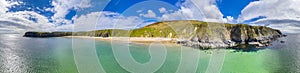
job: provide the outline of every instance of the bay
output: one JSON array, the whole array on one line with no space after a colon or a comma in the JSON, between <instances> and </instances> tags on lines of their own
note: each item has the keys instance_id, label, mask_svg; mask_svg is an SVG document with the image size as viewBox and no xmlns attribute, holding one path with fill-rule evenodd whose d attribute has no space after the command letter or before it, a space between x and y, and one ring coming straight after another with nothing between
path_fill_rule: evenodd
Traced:
<instances>
[{"instance_id":1,"label":"bay","mask_svg":"<svg viewBox=\"0 0 300 73\"><path fill-rule=\"evenodd\" d=\"M300 35L296 34L292 34L287 36L289 37L278 39L286 42L280 44L280 41L275 41L272 46L270 46L265 49L256 51L248 52L244 52L228 49L206 50L201 50L193 48L185 47L177 45L164 45L166 53L164 63L154 72L159 73L173 73L179 70L182 72L193 72L202 73L209 72L206 70L215 70L213 69L208 69L213 66L212 62L216 62L220 64L221 68L215 68L222 73L296 73L300 71L300 58L299 53ZM77 73L79 69L77 68L85 68L83 67L78 67L74 58L73 49L74 45L72 45L73 40L75 39L79 42L90 41L94 41L94 48L90 48L80 47L83 49L95 49L99 60L105 72L110 73L125 73L130 71L128 66L125 67L121 64L118 61L114 54L114 48L112 47L112 42L108 41L103 41L90 39L69 38L58 37L54 38L28 38L24 37L20 34L0 34L0 73ZM131 56L137 62L141 64L148 63L152 58L148 48L152 45L151 44L147 44L125 43L130 46L129 48ZM121 43L115 42L113 44L125 44ZM81 46L87 46L85 45L78 45ZM86 61L89 62L88 58ZM196 68L193 66L195 64ZM197 69L194 71L192 70Z\"/></svg>"}]
</instances>

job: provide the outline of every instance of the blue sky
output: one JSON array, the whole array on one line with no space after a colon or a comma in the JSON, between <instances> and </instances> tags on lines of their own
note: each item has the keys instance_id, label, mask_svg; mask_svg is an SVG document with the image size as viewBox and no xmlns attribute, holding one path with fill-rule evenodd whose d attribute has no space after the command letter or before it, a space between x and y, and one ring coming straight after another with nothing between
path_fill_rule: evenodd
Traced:
<instances>
[{"instance_id":1,"label":"blue sky","mask_svg":"<svg viewBox=\"0 0 300 73\"><path fill-rule=\"evenodd\" d=\"M65 0L2 0L0 4L0 16L1 14L0 23L4 26L0 26L0 31L14 31L16 30L11 30L12 28L16 29L22 26L22 30L46 30L50 31L65 30L70 30L70 28L77 24L86 24L96 23L96 25L102 25L96 28L99 29L111 28L113 24L124 25L124 27L129 27L134 25L138 25L138 28L154 22L168 20L180 20L184 19L189 20L191 19L194 20L229 23L245 23L251 25L256 25L267 26L276 28L281 29L293 29L291 30L285 30L288 32L297 32L300 28L293 26L298 26L297 22L300 21L300 11L299 7L300 3L299 1L291 0L279 0L275 1L271 0L204 0L109 0L73 0L69 1ZM95 19L104 19L101 21L106 21L110 23L99 22L99 20L93 20ZM76 20L86 21L84 22L76 23ZM293 21L295 22L286 23L286 20ZM285 22L285 24L279 24L275 22ZM279 25L286 25L284 27ZM25 28L31 28L29 29L23 29ZM85 26L87 25L80 25Z\"/></svg>"},{"instance_id":2,"label":"blue sky","mask_svg":"<svg viewBox=\"0 0 300 73\"><path fill-rule=\"evenodd\" d=\"M49 18L50 21L51 19L51 18L54 14L54 12L49 11L45 11L45 8L52 8L55 6L51 5L52 1L53 0L20 0L25 3L20 5L16 5L10 8L9 11L10 12L25 11L33 11L45 16ZM231 16L235 19L237 19L241 12L241 10L253 0L217 0L216 4L224 16L222 17L226 18L226 16ZM122 14L125 10L133 5L139 3L139 2L148 1L146 0L111 0L105 7L102 11L109 11L118 13ZM178 8L170 8L166 10L168 10L170 9L175 11L181 8L176 4L184 2L184 0L163 0L163 1L172 5ZM76 10L74 9L69 9L69 13L65 16L65 19L71 20L72 18L72 17L76 15ZM164 7L161 5L155 6L155 4L148 6L143 6L145 7L139 9L142 9L146 10L149 9L157 9L160 7ZM138 15L136 12L137 11L133 11L129 14L125 14L125 16ZM161 15L158 10L154 10L155 13L157 13L157 15ZM90 8L95 10L93 11L98 11L96 10L101 8L93 7L95 8ZM94 0L92 1L96 1L95 4L98 1ZM97 10L99 11L101 11L101 10Z\"/></svg>"},{"instance_id":3,"label":"blue sky","mask_svg":"<svg viewBox=\"0 0 300 73\"><path fill-rule=\"evenodd\" d=\"M218 0L217 3L217 5L221 12L223 13L224 17L229 16L231 16L235 18L236 19L237 19L241 12L241 10L251 2L254 1L258 1L256 0Z\"/></svg>"},{"instance_id":4,"label":"blue sky","mask_svg":"<svg viewBox=\"0 0 300 73\"><path fill-rule=\"evenodd\" d=\"M105 11L110 11L119 13L123 13L123 11L124 11L128 8L135 4L140 3L138 2L148 1L146 0L111 0L109 4L108 4L104 10ZM181 0L163 0L163 1L171 4L175 6L177 5L175 4ZM154 3L153 5L155 5Z\"/></svg>"},{"instance_id":5,"label":"blue sky","mask_svg":"<svg viewBox=\"0 0 300 73\"><path fill-rule=\"evenodd\" d=\"M54 15L54 13L50 11L44 11L46 10L42 8L52 8L55 6L51 5L52 1L53 0L19 0L23 2L23 4L17 5L15 5L9 8L8 12L12 12L25 11L33 11L45 16L49 18Z\"/></svg>"}]
</instances>

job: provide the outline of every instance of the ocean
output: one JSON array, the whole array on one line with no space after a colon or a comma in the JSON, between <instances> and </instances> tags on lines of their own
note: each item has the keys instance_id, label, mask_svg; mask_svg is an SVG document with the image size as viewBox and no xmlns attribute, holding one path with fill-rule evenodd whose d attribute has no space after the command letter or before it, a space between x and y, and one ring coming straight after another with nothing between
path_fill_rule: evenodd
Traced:
<instances>
[{"instance_id":1,"label":"ocean","mask_svg":"<svg viewBox=\"0 0 300 73\"><path fill-rule=\"evenodd\" d=\"M214 73L218 72L223 73L300 73L300 35L296 34L291 34L286 37L278 39L281 41L274 41L271 46L265 48L265 49L254 51L240 51L229 49L224 49L202 50L176 45L163 44L158 42L157 43L147 44L127 43L116 41L105 41L90 39L56 37L52 38L32 38L22 37L22 34L0 34L0 73L75 73L82 72L80 73L93 72L120 73L138 72L172 73L176 72L181 73L188 73L192 72L203 73Z\"/></svg>"}]
</instances>

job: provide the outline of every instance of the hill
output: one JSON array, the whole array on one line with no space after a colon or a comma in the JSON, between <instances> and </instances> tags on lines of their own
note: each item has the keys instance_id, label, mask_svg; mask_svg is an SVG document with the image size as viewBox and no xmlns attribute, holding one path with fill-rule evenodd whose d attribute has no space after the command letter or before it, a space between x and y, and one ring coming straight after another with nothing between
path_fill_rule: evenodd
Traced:
<instances>
[{"instance_id":1,"label":"hill","mask_svg":"<svg viewBox=\"0 0 300 73\"><path fill-rule=\"evenodd\" d=\"M176 42L183 45L201 48L209 48L230 47L237 46L243 44L261 46L265 46L267 45L274 40L280 37L282 37L282 33L278 30L263 26L252 26L244 24L233 24L223 23L205 22L193 20L180 20L176 21L169 21L157 22L144 27L131 30L113 29L98 30L94 31L82 32L73 32L73 36L84 36L107 37L146 37L144 38L150 37L173 38L177 38ZM70 35L70 33L62 33L61 36L66 36ZM40 35L44 33L43 32L39 32L36 34ZM30 37L31 36L26 33L24 36Z\"/></svg>"}]
</instances>

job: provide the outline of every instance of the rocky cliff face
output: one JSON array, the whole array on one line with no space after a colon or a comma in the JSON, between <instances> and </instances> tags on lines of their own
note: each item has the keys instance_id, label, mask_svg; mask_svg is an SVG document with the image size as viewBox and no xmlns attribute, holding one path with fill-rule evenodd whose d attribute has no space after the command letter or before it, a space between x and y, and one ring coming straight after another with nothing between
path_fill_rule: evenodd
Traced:
<instances>
[{"instance_id":1,"label":"rocky cliff face","mask_svg":"<svg viewBox=\"0 0 300 73\"><path fill-rule=\"evenodd\" d=\"M171 33L173 38L178 38L177 43L180 44L187 46L196 47L201 49L212 48L222 48L233 47L246 48L244 47L238 47L241 45L253 45L257 47L259 47L268 46L270 42L274 41L278 38L282 37L282 33L278 30L263 26L252 26L244 24L226 24L209 22L205 22L190 20L191 21L186 20L182 20L180 21L172 21L160 22L149 25L143 28L137 29L133 31L139 31L139 35L135 34L137 33L131 33L136 35L137 36L147 36L150 34L155 37L164 37L169 36L165 34ZM163 34L160 34L161 31L163 31ZM148 35L143 35L146 34ZM164 36L159 36L162 35Z\"/></svg>"},{"instance_id":2,"label":"rocky cliff face","mask_svg":"<svg viewBox=\"0 0 300 73\"><path fill-rule=\"evenodd\" d=\"M262 26L251 26L243 24L226 24L225 27L225 29L220 32L212 30L213 31L215 31L211 33L217 33L217 35L209 35L207 32L205 35L199 36L199 34L191 39L191 41L185 41L188 43L184 43L185 45L190 46L194 46L202 48L209 48L228 47L233 47L241 45L252 45L260 47L267 46L269 45L269 43L277 39L278 38L282 37L282 33L278 30ZM204 33L200 31L196 33ZM220 40L215 40L215 39L219 39ZM213 39L210 38L212 37ZM213 38L216 37L218 38ZM241 48L243 48L242 46ZM226 34L223 34L224 33Z\"/></svg>"}]
</instances>

